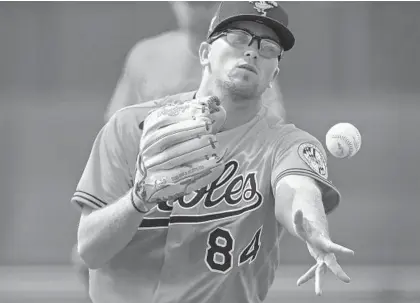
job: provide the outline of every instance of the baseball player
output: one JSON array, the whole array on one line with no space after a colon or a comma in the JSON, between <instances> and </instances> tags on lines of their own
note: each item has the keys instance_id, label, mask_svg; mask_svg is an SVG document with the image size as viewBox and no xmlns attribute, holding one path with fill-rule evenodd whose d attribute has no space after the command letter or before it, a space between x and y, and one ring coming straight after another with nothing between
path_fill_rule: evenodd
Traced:
<instances>
[{"instance_id":1,"label":"baseball player","mask_svg":"<svg viewBox=\"0 0 420 303\"><path fill-rule=\"evenodd\" d=\"M294 46L294 36L287 27L289 18L277 2L252 2L222 2L218 7L206 40L200 44L199 59L203 69L200 85L196 90L124 108L114 114L98 135L72 200L82 211L78 232L78 251L90 270L90 295L94 303L137 302L172 303L262 302L266 296L278 267L281 235L285 230L303 240L316 263L298 281L298 286L314 277L316 294L321 294L321 275L328 269L344 282L351 280L336 261L336 254L352 255L353 251L330 240L326 215L336 209L341 195L328 178L326 154L320 142L308 133L272 115L262 101L262 95L279 73L278 63L284 53Z\"/></svg>"},{"instance_id":2,"label":"baseball player","mask_svg":"<svg viewBox=\"0 0 420 303\"><path fill-rule=\"evenodd\" d=\"M169 2L178 22L179 29L166 32L154 37L143 40L136 44L127 56L125 66L119 80L105 114L106 122L117 111L124 107L196 89L200 85L202 69L198 56L199 45L206 36L210 22L216 10L218 2L206 1L173 1ZM263 98L265 103L270 109L270 113L285 118L285 110L283 104L283 99L278 82L273 82L272 87L265 92ZM77 250L73 248L72 255L72 263L80 281L86 290L88 289L88 269L78 255Z\"/></svg>"},{"instance_id":3,"label":"baseball player","mask_svg":"<svg viewBox=\"0 0 420 303\"><path fill-rule=\"evenodd\" d=\"M205 39L211 19L217 7L217 2L207 1L173 1L169 2L178 22L179 28L175 30L166 32L154 37L143 40L136 44L128 54L124 68L107 109L105 119L107 120L118 110L124 107L196 89L200 84L202 68L199 63L198 52L200 43ZM264 96L265 103L271 107L272 111L285 119L285 113L279 84L274 82L272 88L268 89Z\"/></svg>"},{"instance_id":4,"label":"baseball player","mask_svg":"<svg viewBox=\"0 0 420 303\"><path fill-rule=\"evenodd\" d=\"M124 107L195 89L199 86L201 78L202 68L199 63L198 50L200 44L207 33L210 21L217 7L217 2L207 1L171 1L169 2L177 20L179 28L175 30L166 32L154 37L143 40L136 44L129 53L123 70L105 114L106 122L117 111ZM285 112L282 94L278 82L273 82L272 87L265 92L263 98L266 105L270 107L270 113L277 115L285 119ZM72 262L81 283L88 289L88 269L78 255L77 250L73 248L72 255Z\"/></svg>"}]
</instances>

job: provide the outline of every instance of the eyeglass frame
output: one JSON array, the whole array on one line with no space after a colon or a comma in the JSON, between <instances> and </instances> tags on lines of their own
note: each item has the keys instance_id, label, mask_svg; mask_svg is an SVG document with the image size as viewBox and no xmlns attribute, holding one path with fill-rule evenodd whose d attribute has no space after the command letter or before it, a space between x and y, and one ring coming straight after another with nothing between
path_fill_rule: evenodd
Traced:
<instances>
[{"instance_id":1,"label":"eyeglass frame","mask_svg":"<svg viewBox=\"0 0 420 303\"><path fill-rule=\"evenodd\" d=\"M248 45L249 46L251 46L255 39L257 41L258 47L258 51L260 51L261 47L261 41L264 39L272 41L278 45L280 46L281 52L279 56L277 57L279 62L283 57L284 53L284 49L279 42L269 37L265 36L261 36L257 35L246 29L240 28L232 27L228 26L230 27L226 28L220 30L216 32L207 39L207 43L211 44L216 40L222 37L223 36L227 36L230 30L237 30L242 31L246 33L251 36L251 39ZM271 59L266 57L262 56L265 58L269 59Z\"/></svg>"}]
</instances>

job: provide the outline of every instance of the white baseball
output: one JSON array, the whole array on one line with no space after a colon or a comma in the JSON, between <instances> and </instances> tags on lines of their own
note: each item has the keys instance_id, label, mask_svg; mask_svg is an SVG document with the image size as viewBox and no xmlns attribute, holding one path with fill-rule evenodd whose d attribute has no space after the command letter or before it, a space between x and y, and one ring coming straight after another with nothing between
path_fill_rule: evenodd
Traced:
<instances>
[{"instance_id":1,"label":"white baseball","mask_svg":"<svg viewBox=\"0 0 420 303\"><path fill-rule=\"evenodd\" d=\"M362 141L360 133L358 129L353 125L349 123L338 123L330 128L326 135L326 144L327 148L331 154L335 157L340 158L350 158L354 156L360 149Z\"/></svg>"}]
</instances>

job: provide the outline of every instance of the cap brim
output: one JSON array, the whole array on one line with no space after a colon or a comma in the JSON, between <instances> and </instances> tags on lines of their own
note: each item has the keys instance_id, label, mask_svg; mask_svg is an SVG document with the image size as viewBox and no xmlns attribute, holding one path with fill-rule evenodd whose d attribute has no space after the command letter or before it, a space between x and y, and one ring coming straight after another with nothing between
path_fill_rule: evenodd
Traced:
<instances>
[{"instance_id":1,"label":"cap brim","mask_svg":"<svg viewBox=\"0 0 420 303\"><path fill-rule=\"evenodd\" d=\"M293 47L295 43L295 39L293 35L289 29L282 24L275 20L269 17L263 16L253 15L249 15L243 14L245 15L238 15L228 18L224 20L215 27L210 35L226 26L230 23L237 21L252 21L262 23L269 27L273 29L276 34L279 38L285 52L289 50Z\"/></svg>"}]
</instances>

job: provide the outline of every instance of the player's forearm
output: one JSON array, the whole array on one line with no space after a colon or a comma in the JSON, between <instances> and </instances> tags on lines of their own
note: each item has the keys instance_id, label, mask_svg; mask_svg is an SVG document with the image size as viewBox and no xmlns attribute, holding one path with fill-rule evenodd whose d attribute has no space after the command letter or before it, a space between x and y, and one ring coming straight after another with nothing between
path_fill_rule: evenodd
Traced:
<instances>
[{"instance_id":1,"label":"player's forearm","mask_svg":"<svg viewBox=\"0 0 420 303\"><path fill-rule=\"evenodd\" d=\"M276 189L278 196L276 199L276 218L291 234L297 236L294 225L294 218L297 211L302 209L303 216L314 224L318 231L328 236L328 224L323 205L321 192L318 187L313 184L309 183L303 180L292 177L285 182L281 182Z\"/></svg>"},{"instance_id":2,"label":"player's forearm","mask_svg":"<svg viewBox=\"0 0 420 303\"><path fill-rule=\"evenodd\" d=\"M80 256L89 268L94 269L102 267L105 264L124 248L132 239L136 233L144 215L140 213L133 207L129 192L116 202L104 208L90 212L85 210L81 217L78 232L78 248Z\"/></svg>"},{"instance_id":3,"label":"player's forearm","mask_svg":"<svg viewBox=\"0 0 420 303\"><path fill-rule=\"evenodd\" d=\"M301 210L305 218L312 223L312 224L316 229L316 231L328 236L328 223L322 200L322 195L319 189L314 187L309 189L305 188L300 189L296 190L293 201L292 205L292 209L290 219L293 223L293 219L297 211ZM293 227L292 234L297 236L296 232Z\"/></svg>"}]
</instances>

